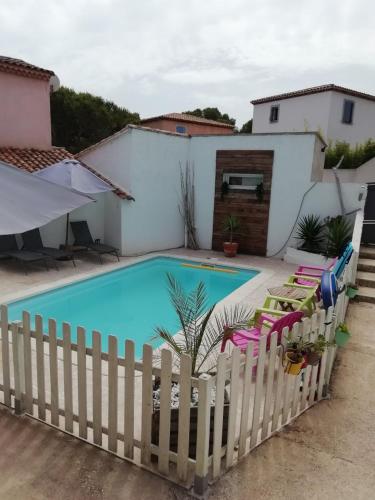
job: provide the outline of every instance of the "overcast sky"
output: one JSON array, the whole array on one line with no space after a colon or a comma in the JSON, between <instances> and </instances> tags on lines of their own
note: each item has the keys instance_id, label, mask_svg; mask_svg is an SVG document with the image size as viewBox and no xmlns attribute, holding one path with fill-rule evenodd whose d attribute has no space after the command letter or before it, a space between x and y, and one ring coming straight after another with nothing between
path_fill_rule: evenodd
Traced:
<instances>
[{"instance_id":1,"label":"overcast sky","mask_svg":"<svg viewBox=\"0 0 375 500\"><path fill-rule=\"evenodd\" d=\"M62 84L81 91L89 91L140 113L142 117L215 105L235 118L239 126L252 116L251 99L291 90L327 83L335 83L375 94L375 57L374 2L370 0L184 0L2 0L0 11L0 54L19 58L55 71Z\"/></svg>"}]
</instances>

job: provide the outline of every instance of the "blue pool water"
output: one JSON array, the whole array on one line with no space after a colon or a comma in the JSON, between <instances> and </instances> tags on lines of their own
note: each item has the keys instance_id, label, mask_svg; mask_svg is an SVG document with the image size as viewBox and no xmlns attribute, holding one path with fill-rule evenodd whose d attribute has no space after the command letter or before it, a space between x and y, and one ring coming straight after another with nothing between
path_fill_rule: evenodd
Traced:
<instances>
[{"instance_id":1,"label":"blue pool water","mask_svg":"<svg viewBox=\"0 0 375 500\"><path fill-rule=\"evenodd\" d=\"M253 270L235 269L236 273L228 273L209 270L184 267L183 263L194 264L198 263L179 259L164 257L157 257L100 276L85 280L9 304L9 316L12 321L22 318L22 311L29 311L32 315L39 314L46 320L51 317L57 321L58 329L58 337L62 335L61 324L64 320L72 325L72 341L76 339L75 331L77 326L86 328L88 345L91 345L91 330L102 332L103 350L107 350L107 335L115 335L118 339L119 354L123 354L125 338L136 341L136 356L140 357L143 343L151 343L156 347L160 342L150 340L155 326L162 326L176 333L179 329L178 319L170 303L167 288L167 272L172 273L186 291L191 291L201 280L205 283L208 296L207 308L217 302L254 277L258 272Z\"/></svg>"}]
</instances>

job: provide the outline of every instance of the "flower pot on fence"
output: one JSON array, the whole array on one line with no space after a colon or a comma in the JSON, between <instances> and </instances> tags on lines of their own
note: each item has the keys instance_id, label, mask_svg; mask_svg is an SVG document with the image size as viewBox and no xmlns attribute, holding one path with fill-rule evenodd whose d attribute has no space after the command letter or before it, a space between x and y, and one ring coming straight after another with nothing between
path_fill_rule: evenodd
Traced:
<instances>
[{"instance_id":1,"label":"flower pot on fence","mask_svg":"<svg viewBox=\"0 0 375 500\"><path fill-rule=\"evenodd\" d=\"M285 354L283 362L284 369L285 373L287 373L291 375L297 375L299 374L301 370L305 360L303 356L301 354L291 351L287 351Z\"/></svg>"},{"instance_id":2,"label":"flower pot on fence","mask_svg":"<svg viewBox=\"0 0 375 500\"><path fill-rule=\"evenodd\" d=\"M358 293L358 289L356 288L351 287L347 287L346 291L346 295L350 298L355 298Z\"/></svg>"},{"instance_id":3,"label":"flower pot on fence","mask_svg":"<svg viewBox=\"0 0 375 500\"><path fill-rule=\"evenodd\" d=\"M195 459L196 455L197 438L198 406L190 407L190 421L189 444L189 458ZM170 435L170 451L177 453L178 437L179 428L178 424L179 418L179 408L171 408ZM152 444L158 445L159 441L160 415L160 410L154 410L152 416L152 433L151 440ZM222 442L222 447L227 444L229 413L229 404L225 404L223 408L223 419ZM209 455L212 455L213 448L214 428L215 406L211 406L210 413L210 423L209 446Z\"/></svg>"},{"instance_id":4,"label":"flower pot on fence","mask_svg":"<svg viewBox=\"0 0 375 500\"><path fill-rule=\"evenodd\" d=\"M304 357L306 361L306 364L309 365L316 366L319 362L321 360L322 354L321 352L308 352Z\"/></svg>"},{"instance_id":5,"label":"flower pot on fence","mask_svg":"<svg viewBox=\"0 0 375 500\"><path fill-rule=\"evenodd\" d=\"M230 257L232 258L236 256L237 255L238 247L239 246L238 243L232 242L224 242L223 245L224 253L226 257Z\"/></svg>"},{"instance_id":6,"label":"flower pot on fence","mask_svg":"<svg viewBox=\"0 0 375 500\"><path fill-rule=\"evenodd\" d=\"M342 347L346 345L349 340L351 335L349 331L344 330L340 327L336 329L335 336L335 341L338 346Z\"/></svg>"}]
</instances>

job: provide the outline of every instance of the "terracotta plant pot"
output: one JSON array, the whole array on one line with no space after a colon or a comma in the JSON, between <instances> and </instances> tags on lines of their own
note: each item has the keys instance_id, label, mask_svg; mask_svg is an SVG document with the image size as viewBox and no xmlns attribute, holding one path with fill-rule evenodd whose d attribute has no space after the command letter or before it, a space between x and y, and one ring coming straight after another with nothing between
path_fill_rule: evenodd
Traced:
<instances>
[{"instance_id":1,"label":"terracotta plant pot","mask_svg":"<svg viewBox=\"0 0 375 500\"><path fill-rule=\"evenodd\" d=\"M285 354L284 359L284 364L283 362L285 374L286 373L287 373L291 375L297 375L299 374L301 370L305 360L303 356L292 351L287 351Z\"/></svg>"},{"instance_id":2,"label":"terracotta plant pot","mask_svg":"<svg viewBox=\"0 0 375 500\"><path fill-rule=\"evenodd\" d=\"M349 332L345 331L340 328L337 328L335 334L335 341L338 346L342 347L346 345L346 344L349 340L351 335Z\"/></svg>"},{"instance_id":3,"label":"terracotta plant pot","mask_svg":"<svg viewBox=\"0 0 375 500\"><path fill-rule=\"evenodd\" d=\"M226 257L234 258L237 254L238 248L238 243L232 242L224 242L223 245L224 253Z\"/></svg>"},{"instance_id":4,"label":"terracotta plant pot","mask_svg":"<svg viewBox=\"0 0 375 500\"><path fill-rule=\"evenodd\" d=\"M319 362L322 356L322 353L320 352L310 352L305 355L305 359L308 366L309 365L316 366Z\"/></svg>"}]
</instances>

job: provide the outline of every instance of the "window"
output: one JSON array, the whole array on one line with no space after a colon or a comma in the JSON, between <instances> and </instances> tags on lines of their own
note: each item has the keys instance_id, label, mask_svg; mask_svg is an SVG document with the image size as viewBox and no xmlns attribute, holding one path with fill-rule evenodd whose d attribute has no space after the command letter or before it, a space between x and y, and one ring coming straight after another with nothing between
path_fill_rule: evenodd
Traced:
<instances>
[{"instance_id":1,"label":"window","mask_svg":"<svg viewBox=\"0 0 375 500\"><path fill-rule=\"evenodd\" d=\"M186 127L179 125L177 125L176 128L176 132L179 133L186 133Z\"/></svg>"},{"instance_id":2,"label":"window","mask_svg":"<svg viewBox=\"0 0 375 500\"><path fill-rule=\"evenodd\" d=\"M227 182L229 189L240 190L248 190L255 191L257 185L263 182L263 174L251 174L229 173L225 173L223 176L223 182Z\"/></svg>"},{"instance_id":3,"label":"window","mask_svg":"<svg viewBox=\"0 0 375 500\"><path fill-rule=\"evenodd\" d=\"M354 102L350 100L345 99L344 102L343 107L343 111L342 122L346 124L352 124L353 122Z\"/></svg>"},{"instance_id":4,"label":"window","mask_svg":"<svg viewBox=\"0 0 375 500\"><path fill-rule=\"evenodd\" d=\"M270 122L278 122L279 116L279 105L272 105L270 111Z\"/></svg>"}]
</instances>

